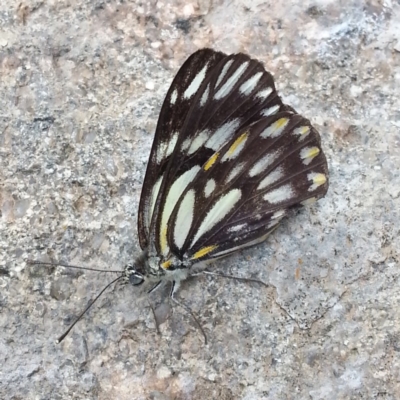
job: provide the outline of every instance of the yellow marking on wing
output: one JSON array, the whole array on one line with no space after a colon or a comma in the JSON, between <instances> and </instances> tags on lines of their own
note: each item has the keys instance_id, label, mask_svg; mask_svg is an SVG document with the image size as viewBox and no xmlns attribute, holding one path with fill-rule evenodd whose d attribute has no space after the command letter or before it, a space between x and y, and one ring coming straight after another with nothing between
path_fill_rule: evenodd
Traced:
<instances>
[{"instance_id":1,"label":"yellow marking on wing","mask_svg":"<svg viewBox=\"0 0 400 400\"><path fill-rule=\"evenodd\" d=\"M289 118L280 118L269 126L261 133L261 137L264 138L275 138L281 135L285 128L289 122Z\"/></svg>"},{"instance_id":2,"label":"yellow marking on wing","mask_svg":"<svg viewBox=\"0 0 400 400\"><path fill-rule=\"evenodd\" d=\"M168 260L164 262L161 265L161 266L163 269L167 269L170 268L171 264L172 266L172 261L170 260Z\"/></svg>"},{"instance_id":3,"label":"yellow marking on wing","mask_svg":"<svg viewBox=\"0 0 400 400\"><path fill-rule=\"evenodd\" d=\"M311 158L311 159L318 155L320 153L320 149L317 147L313 147L308 150L308 151L304 153L304 158Z\"/></svg>"},{"instance_id":4,"label":"yellow marking on wing","mask_svg":"<svg viewBox=\"0 0 400 400\"><path fill-rule=\"evenodd\" d=\"M191 260L195 260L200 258L206 255L217 248L219 246L215 245L211 245L203 248L197 251L191 258Z\"/></svg>"},{"instance_id":5,"label":"yellow marking on wing","mask_svg":"<svg viewBox=\"0 0 400 400\"><path fill-rule=\"evenodd\" d=\"M313 178L313 183L317 186L319 186L325 184L327 179L325 175L321 173L317 173Z\"/></svg>"},{"instance_id":6,"label":"yellow marking on wing","mask_svg":"<svg viewBox=\"0 0 400 400\"><path fill-rule=\"evenodd\" d=\"M301 136L302 135L309 133L310 129L308 126L305 126L298 128L298 132Z\"/></svg>"},{"instance_id":7,"label":"yellow marking on wing","mask_svg":"<svg viewBox=\"0 0 400 400\"><path fill-rule=\"evenodd\" d=\"M211 156L204 166L204 170L206 171L211 168L211 167L216 161L219 156L219 152L215 152L213 156Z\"/></svg>"},{"instance_id":8,"label":"yellow marking on wing","mask_svg":"<svg viewBox=\"0 0 400 400\"><path fill-rule=\"evenodd\" d=\"M160 233L160 242L161 252L164 253L167 248L167 225Z\"/></svg>"},{"instance_id":9,"label":"yellow marking on wing","mask_svg":"<svg viewBox=\"0 0 400 400\"><path fill-rule=\"evenodd\" d=\"M232 156L240 144L246 140L249 134L248 132L245 132L235 140L235 141L230 147L227 153L228 156Z\"/></svg>"},{"instance_id":10,"label":"yellow marking on wing","mask_svg":"<svg viewBox=\"0 0 400 400\"><path fill-rule=\"evenodd\" d=\"M273 124L276 129L282 128L284 126L288 123L288 118L281 118L278 120Z\"/></svg>"}]
</instances>

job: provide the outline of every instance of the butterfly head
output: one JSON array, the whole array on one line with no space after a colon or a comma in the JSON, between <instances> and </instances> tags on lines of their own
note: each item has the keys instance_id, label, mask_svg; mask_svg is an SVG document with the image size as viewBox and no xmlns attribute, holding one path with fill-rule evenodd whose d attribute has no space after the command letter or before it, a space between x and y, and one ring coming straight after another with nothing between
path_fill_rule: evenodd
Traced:
<instances>
[{"instance_id":1,"label":"butterfly head","mask_svg":"<svg viewBox=\"0 0 400 400\"><path fill-rule=\"evenodd\" d=\"M150 256L146 249L134 262L126 265L124 269L124 280L134 286L138 286L147 281L151 282L160 280L160 278L166 273L163 269L158 267L159 257L155 256Z\"/></svg>"},{"instance_id":2,"label":"butterfly head","mask_svg":"<svg viewBox=\"0 0 400 400\"><path fill-rule=\"evenodd\" d=\"M142 284L146 279L148 275L145 268L147 253L145 252L140 255L134 262L126 265L124 269L124 280L134 286L138 286Z\"/></svg>"}]
</instances>

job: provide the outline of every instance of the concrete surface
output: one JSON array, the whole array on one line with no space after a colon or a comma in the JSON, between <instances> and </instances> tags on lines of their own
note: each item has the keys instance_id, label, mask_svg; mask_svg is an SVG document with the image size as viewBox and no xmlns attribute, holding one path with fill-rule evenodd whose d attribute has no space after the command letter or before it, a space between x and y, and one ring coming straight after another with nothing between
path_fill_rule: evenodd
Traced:
<instances>
[{"instance_id":1,"label":"concrete surface","mask_svg":"<svg viewBox=\"0 0 400 400\"><path fill-rule=\"evenodd\" d=\"M399 292L400 120L400 3L396 1L327 0L278 2L270 1L150 1L5 0L0 5L0 399L10 399L396 399L400 398L400 296ZM262 61L275 77L277 86L285 101L311 120L320 131L330 167L330 191L317 205L289 217L266 243L218 262L214 270L264 280L270 287L208 277L185 281L178 296L197 313L210 341L207 346L191 318L163 298L164 291L151 298L160 326L160 336L147 299L137 295L134 287L119 285L107 292L59 346L54 341L86 305L115 275L59 268L34 267L26 264L28 258L119 270L139 253L136 225L138 203L148 156L161 104L174 74L190 53L205 46L231 53L243 51Z\"/></svg>"}]
</instances>

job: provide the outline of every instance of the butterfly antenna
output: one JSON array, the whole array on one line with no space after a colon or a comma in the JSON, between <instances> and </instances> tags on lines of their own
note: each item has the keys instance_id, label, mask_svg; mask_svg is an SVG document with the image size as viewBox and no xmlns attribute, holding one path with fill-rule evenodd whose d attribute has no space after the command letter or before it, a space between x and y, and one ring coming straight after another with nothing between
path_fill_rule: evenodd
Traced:
<instances>
[{"instance_id":1,"label":"butterfly antenna","mask_svg":"<svg viewBox=\"0 0 400 400\"><path fill-rule=\"evenodd\" d=\"M26 260L27 264L31 265L35 265L56 266L61 266L63 267L76 269L93 271L100 272L108 272L121 273L124 271L120 270L106 270L93 268L83 267L72 265L61 263L54 263L44 262L32 260Z\"/></svg>"},{"instance_id":2,"label":"butterfly antenna","mask_svg":"<svg viewBox=\"0 0 400 400\"><path fill-rule=\"evenodd\" d=\"M90 301L89 305L85 308L83 312L79 315L66 331L56 340L57 344L61 343L61 342L69 333L75 325L84 315L90 308L99 298L104 292L108 288L113 284L119 280L123 278L123 274L106 285L94 299ZM119 271L112 271L115 272L121 272Z\"/></svg>"}]
</instances>

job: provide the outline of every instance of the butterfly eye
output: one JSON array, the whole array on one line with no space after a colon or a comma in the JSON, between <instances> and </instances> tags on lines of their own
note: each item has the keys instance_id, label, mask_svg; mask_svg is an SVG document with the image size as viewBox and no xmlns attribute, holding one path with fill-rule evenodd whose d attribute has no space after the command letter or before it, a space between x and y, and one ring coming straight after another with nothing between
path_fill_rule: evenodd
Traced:
<instances>
[{"instance_id":1,"label":"butterfly eye","mask_svg":"<svg viewBox=\"0 0 400 400\"><path fill-rule=\"evenodd\" d=\"M143 277L140 275L135 274L131 274L129 277L129 281L133 286L137 286L143 283L144 281Z\"/></svg>"}]
</instances>

